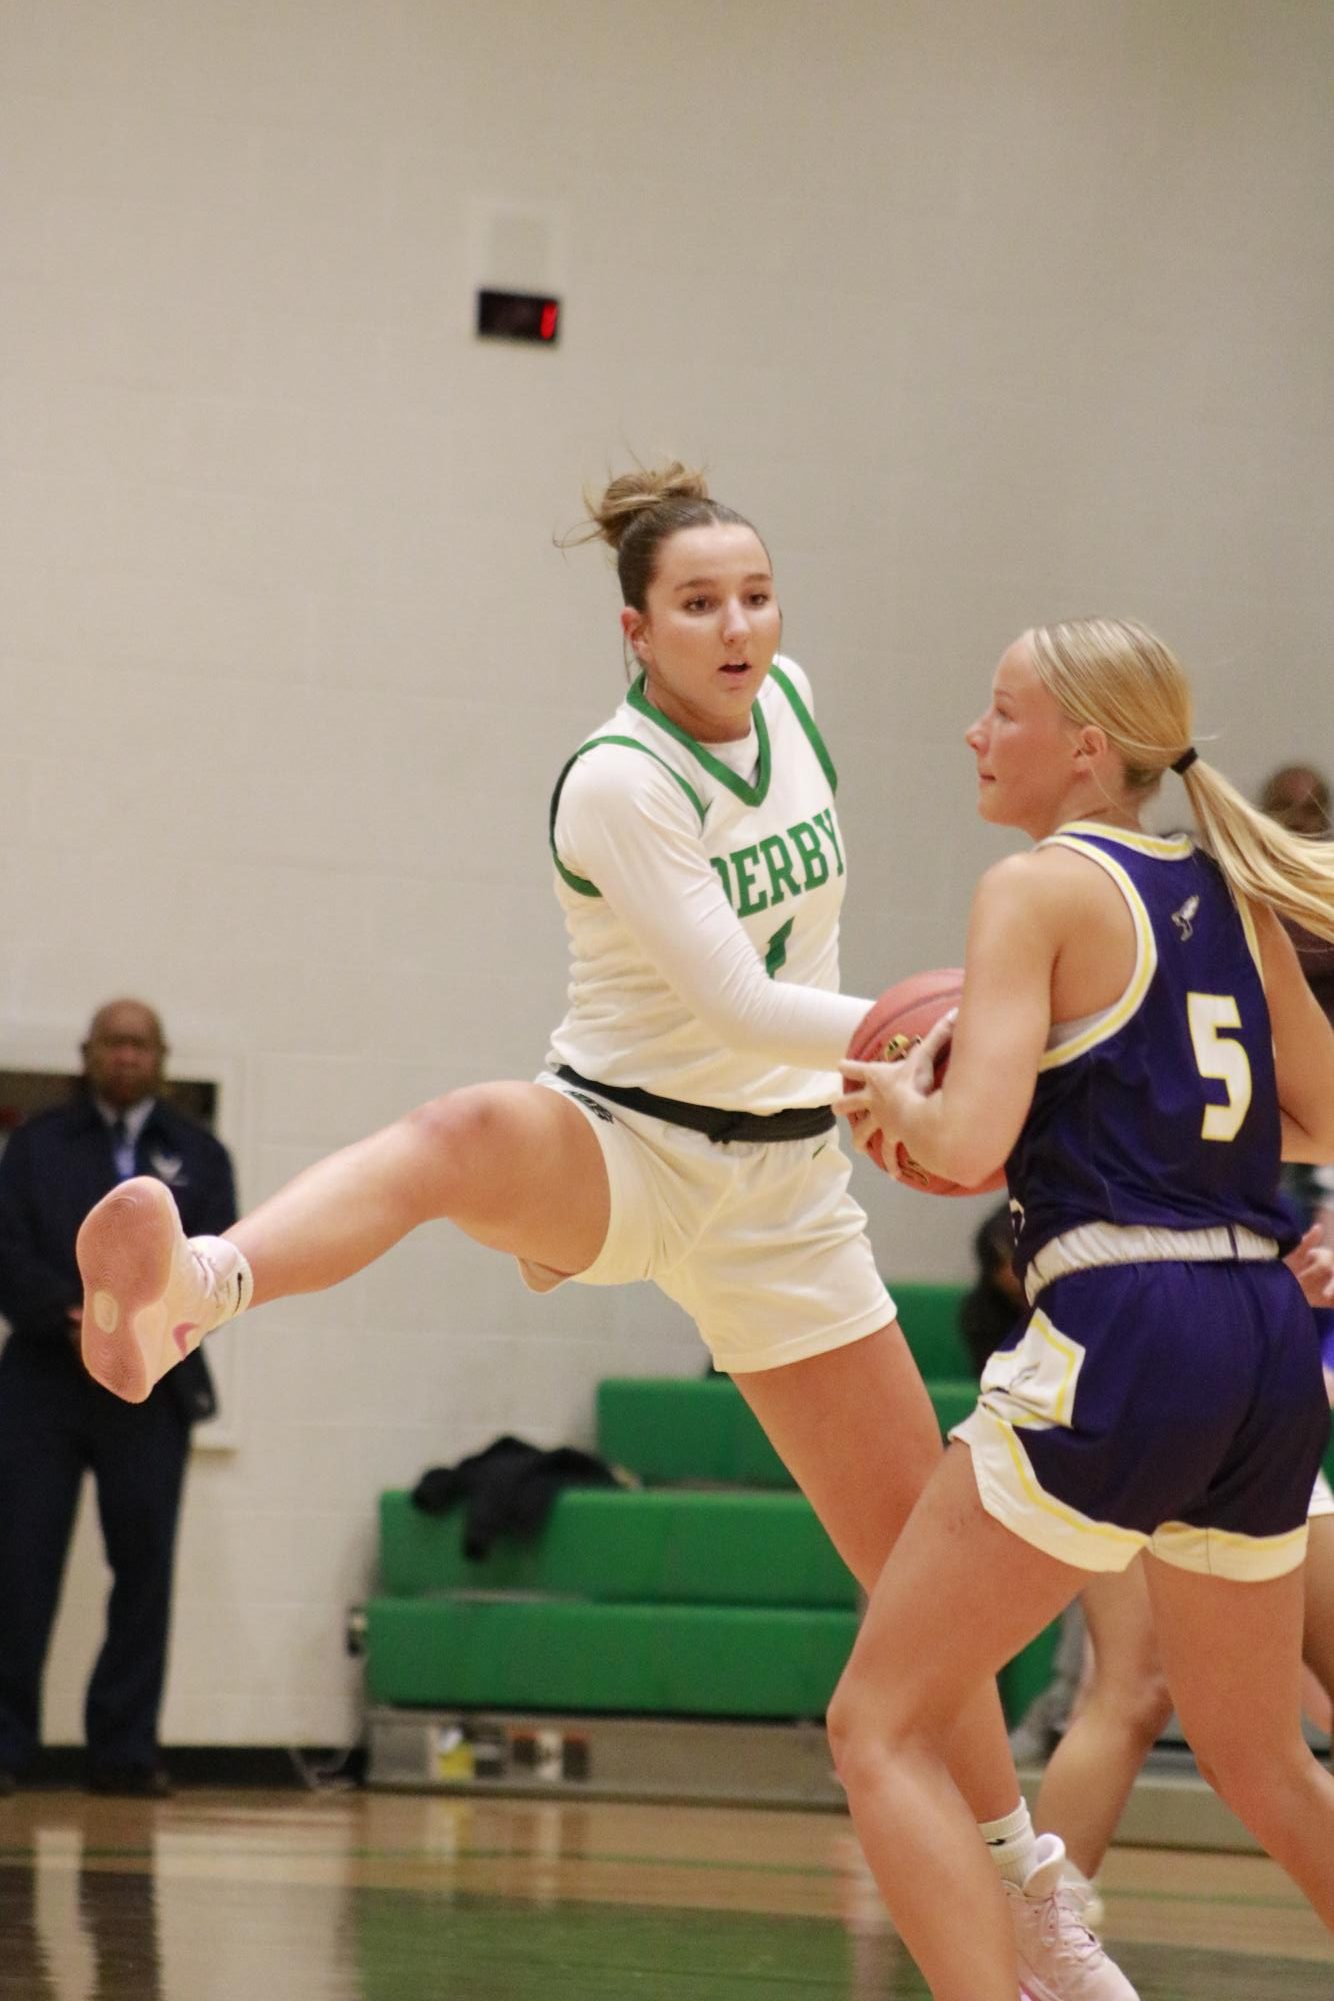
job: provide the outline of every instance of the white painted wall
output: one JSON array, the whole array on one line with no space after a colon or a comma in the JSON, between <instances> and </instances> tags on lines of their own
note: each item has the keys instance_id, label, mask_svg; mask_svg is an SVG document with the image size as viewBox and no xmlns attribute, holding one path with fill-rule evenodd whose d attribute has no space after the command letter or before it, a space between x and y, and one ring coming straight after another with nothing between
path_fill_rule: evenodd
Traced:
<instances>
[{"instance_id":1,"label":"white painted wall","mask_svg":"<svg viewBox=\"0 0 1334 2001\"><path fill-rule=\"evenodd\" d=\"M223 1075L222 1124L251 1202L318 1153L457 1080L532 1072L563 999L562 938L543 857L545 800L561 754L609 708L620 682L615 589L597 553L556 551L581 489L632 451L708 460L720 495L753 514L775 550L791 650L815 676L853 858L845 974L862 991L958 954L970 882L998 842L975 824L961 735L1000 648L1031 618L1113 608L1154 621L1197 668L1202 730L1246 786L1292 751L1331 760L1334 275L1328 232L1334 11L1318 0L536 0L6 0L0 11L0 598L1 776L9 807L0 878L0 1054L72 1053L94 1004L129 988L162 1008L183 1069ZM504 1264L438 1231L333 1296L269 1310L228 1339L229 1450L198 1455L185 1511L169 1741L337 1741L355 1732L356 1676L339 1655L344 1605L368 1587L375 1493L512 1429L546 1441L586 1438L599 1374L696 1367L691 1331L648 1292L527 1298ZM974 1210L894 1193L866 1176L884 1268L915 1276L962 1273ZM470 290L483 277L554 286L567 301L557 353L475 344ZM70 1739L97 1624L98 1557L84 1525L50 1679L49 1735Z\"/></svg>"}]
</instances>

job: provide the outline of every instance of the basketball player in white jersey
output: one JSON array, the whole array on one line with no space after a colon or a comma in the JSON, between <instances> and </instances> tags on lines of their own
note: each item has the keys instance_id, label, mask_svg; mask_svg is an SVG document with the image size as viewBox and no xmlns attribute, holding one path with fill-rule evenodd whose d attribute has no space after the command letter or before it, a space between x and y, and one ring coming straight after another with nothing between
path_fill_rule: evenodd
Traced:
<instances>
[{"instance_id":1,"label":"basketball player in white jersey","mask_svg":"<svg viewBox=\"0 0 1334 2001\"><path fill-rule=\"evenodd\" d=\"M130 1182L88 1217L79 1243L87 1297L84 1357L98 1381L134 1400L213 1328L247 1306L331 1286L382 1255L417 1225L440 1218L517 1259L531 1287L651 1280L693 1316L718 1366L731 1373L854 1575L869 1590L942 1449L932 1410L877 1272L830 1107L840 1060L869 1003L838 992L838 923L846 872L832 764L814 721L806 676L778 654L781 620L768 551L750 523L710 498L701 477L677 465L615 479L592 511L590 530L617 551L623 637L637 678L619 708L564 766L551 805L551 847L571 948L570 1005L536 1083L494 1083L455 1091L308 1169L221 1239L186 1244L156 1182ZM1033 2001L1133 2001L1133 1991L1085 1928L1060 1880L1060 1842L1037 1844L1017 1786L994 1685L980 1690L959 1721L951 1763L1004 1884L958 1925L962 1967L1007 1964L1003 2001L1013 2001L1021 1979ZM914 1919L897 1913L911 1949Z\"/></svg>"}]
</instances>

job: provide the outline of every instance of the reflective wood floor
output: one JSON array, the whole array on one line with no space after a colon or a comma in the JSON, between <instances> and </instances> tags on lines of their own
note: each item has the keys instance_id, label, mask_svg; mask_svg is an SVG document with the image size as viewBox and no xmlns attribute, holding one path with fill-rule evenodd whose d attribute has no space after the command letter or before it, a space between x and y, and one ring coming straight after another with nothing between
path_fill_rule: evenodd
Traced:
<instances>
[{"instance_id":1,"label":"reflective wood floor","mask_svg":"<svg viewBox=\"0 0 1334 2001\"><path fill-rule=\"evenodd\" d=\"M152 1806L40 1791L0 1802L0 2001L613 2001L909 2001L925 1991L884 1918L843 1816L722 1809L474 1800L348 1792L307 1795L196 1790ZM1121 1849L1103 1879L1110 1909L1105 1935L1147 2001L1332 2001L1334 1943L1275 1868L1251 1858Z\"/></svg>"}]
</instances>

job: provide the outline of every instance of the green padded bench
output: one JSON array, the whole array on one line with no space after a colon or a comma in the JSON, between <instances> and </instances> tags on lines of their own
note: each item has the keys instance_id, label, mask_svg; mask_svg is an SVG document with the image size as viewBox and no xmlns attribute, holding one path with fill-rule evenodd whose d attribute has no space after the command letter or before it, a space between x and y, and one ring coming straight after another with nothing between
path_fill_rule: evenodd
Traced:
<instances>
[{"instance_id":1,"label":"green padded bench","mask_svg":"<svg viewBox=\"0 0 1334 2001\"><path fill-rule=\"evenodd\" d=\"M793 1480L731 1379L721 1378L610 1378L599 1384L596 1404L597 1450L604 1459L633 1471L650 1486L711 1485L772 1489L793 1487ZM978 1398L976 1381L957 1372L952 1378L926 1383L943 1434L970 1411Z\"/></svg>"},{"instance_id":2,"label":"green padded bench","mask_svg":"<svg viewBox=\"0 0 1334 2001\"><path fill-rule=\"evenodd\" d=\"M616 1378L603 1381L597 1392L597 1449L604 1458L628 1467L650 1483L732 1484L754 1488L792 1488L791 1479L734 1384L727 1378L658 1379ZM927 1388L943 1435L970 1413L977 1399L977 1387L956 1329L962 1286L907 1285L894 1288L907 1339L927 1377ZM1059 1630L1054 1624L1001 1671L1000 1686L1007 1717L1014 1722L1048 1681ZM698 1498L710 1502L724 1497L705 1491ZM932 1380L931 1369L949 1372Z\"/></svg>"},{"instance_id":3,"label":"green padded bench","mask_svg":"<svg viewBox=\"0 0 1334 2001\"><path fill-rule=\"evenodd\" d=\"M959 1330L959 1315L966 1288L956 1284L916 1282L894 1282L891 1288L902 1330L921 1374L927 1381L973 1379L969 1356Z\"/></svg>"},{"instance_id":4,"label":"green padded bench","mask_svg":"<svg viewBox=\"0 0 1334 2001\"><path fill-rule=\"evenodd\" d=\"M604 1459L635 1472L647 1485L718 1484L758 1488L792 1487L794 1482L730 1378L609 1378L599 1383L596 1401L597 1450Z\"/></svg>"},{"instance_id":5,"label":"green padded bench","mask_svg":"<svg viewBox=\"0 0 1334 2001\"><path fill-rule=\"evenodd\" d=\"M380 1704L694 1717L811 1718L822 1716L857 1633L856 1586L737 1389L728 1378L606 1379L597 1391L597 1450L647 1483L643 1489L566 1489L532 1541L501 1538L480 1563L463 1555L464 1508L427 1516L402 1492L385 1493L380 1500L381 1594L368 1607L368 1695ZM968 1413L977 1396L956 1326L962 1287L907 1283L894 1288L901 1318L943 1433ZM1012 1662L1000 1679L1007 1712L1013 1719L1045 1682L1054 1644L1054 1628Z\"/></svg>"},{"instance_id":6,"label":"green padded bench","mask_svg":"<svg viewBox=\"0 0 1334 2001\"><path fill-rule=\"evenodd\" d=\"M382 1590L390 1598L475 1590L521 1592L610 1603L798 1606L854 1611L857 1587L804 1498L794 1491L568 1489L561 1492L540 1534L530 1542L502 1536L481 1561L463 1553L464 1508L433 1516L415 1508L407 1492L385 1492L380 1499L380 1561Z\"/></svg>"},{"instance_id":7,"label":"green padded bench","mask_svg":"<svg viewBox=\"0 0 1334 2001\"><path fill-rule=\"evenodd\" d=\"M378 1598L367 1606L368 1690L373 1703L629 1714L783 1719L822 1717L857 1633L857 1616L851 1611L744 1606L601 1604L541 1597L517 1598L456 1595L433 1598Z\"/></svg>"}]
</instances>

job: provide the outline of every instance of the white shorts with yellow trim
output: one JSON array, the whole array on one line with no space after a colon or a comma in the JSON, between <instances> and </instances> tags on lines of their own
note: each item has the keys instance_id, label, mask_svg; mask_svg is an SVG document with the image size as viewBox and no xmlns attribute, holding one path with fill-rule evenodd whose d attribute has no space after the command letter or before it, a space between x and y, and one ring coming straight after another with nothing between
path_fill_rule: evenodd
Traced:
<instances>
[{"instance_id":1,"label":"white shorts with yellow trim","mask_svg":"<svg viewBox=\"0 0 1334 2001\"><path fill-rule=\"evenodd\" d=\"M851 1169L835 1130L806 1140L716 1144L705 1135L611 1103L544 1071L536 1081L569 1097L589 1122L601 1147L610 1182L611 1214L607 1238L594 1264L576 1275L524 1267L525 1282L540 1292L571 1277L584 1284L609 1285L649 1280L693 1318L718 1368L734 1374L782 1366L862 1339L893 1321L897 1310L875 1265L863 1211L847 1190Z\"/></svg>"}]
</instances>

